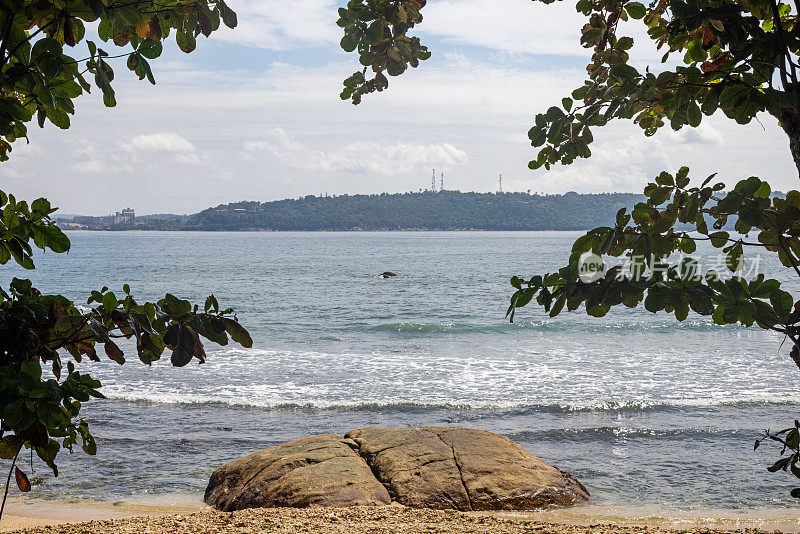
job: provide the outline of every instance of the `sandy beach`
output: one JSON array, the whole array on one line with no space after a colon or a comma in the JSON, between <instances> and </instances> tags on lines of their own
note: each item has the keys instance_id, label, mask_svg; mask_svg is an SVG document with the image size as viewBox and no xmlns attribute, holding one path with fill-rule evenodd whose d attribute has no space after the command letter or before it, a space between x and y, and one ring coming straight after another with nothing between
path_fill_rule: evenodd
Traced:
<instances>
[{"instance_id":1,"label":"sandy beach","mask_svg":"<svg viewBox=\"0 0 800 534\"><path fill-rule=\"evenodd\" d=\"M9 501L6 506L5 512L0 524L0 532L11 532L39 527L84 523L92 521L124 520L133 520L144 517L154 517L178 514L188 514L208 509L200 505L178 505L162 506L114 503L77 503L27 500L25 501Z\"/></svg>"},{"instance_id":2,"label":"sandy beach","mask_svg":"<svg viewBox=\"0 0 800 534\"><path fill-rule=\"evenodd\" d=\"M9 509L13 513L3 518L0 531L36 534L131 534L168 532L172 534L207 533L245 533L264 532L287 533L418 533L504 533L532 532L566 534L592 534L686 532L800 532L800 514L788 511L780 514L717 515L706 513L675 516L637 515L629 510L615 510L591 505L577 508L536 512L465 512L409 509L401 506L303 509L283 508L255 509L226 513L199 506L166 507L126 505L100 505L94 506L46 503L12 504Z\"/></svg>"}]
</instances>

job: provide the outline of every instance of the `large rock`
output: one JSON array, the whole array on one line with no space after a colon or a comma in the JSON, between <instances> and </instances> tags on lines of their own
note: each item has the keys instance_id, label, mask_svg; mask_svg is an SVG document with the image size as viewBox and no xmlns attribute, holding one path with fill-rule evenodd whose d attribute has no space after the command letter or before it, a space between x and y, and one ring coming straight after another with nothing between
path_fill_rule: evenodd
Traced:
<instances>
[{"instance_id":1,"label":"large rock","mask_svg":"<svg viewBox=\"0 0 800 534\"><path fill-rule=\"evenodd\" d=\"M386 488L376 480L367 464L353 449L353 442L334 435L322 435L298 439L285 444L258 452L226 464L214 471L205 493L205 502L221 510L226 511L260 507L288 507L385 505L391 502Z\"/></svg>"},{"instance_id":2,"label":"large rock","mask_svg":"<svg viewBox=\"0 0 800 534\"><path fill-rule=\"evenodd\" d=\"M388 489L393 500L410 507L467 510L507 510L534 509L552 506L568 506L585 501L590 497L587 491L574 477L547 464L507 438L482 430L449 427L426 426L401 429L374 427L350 431L345 436L356 442L360 453L371 467L374 474Z\"/></svg>"},{"instance_id":3,"label":"large rock","mask_svg":"<svg viewBox=\"0 0 800 534\"><path fill-rule=\"evenodd\" d=\"M349 431L344 438L333 435L307 437L250 455L222 466L212 474L205 496L206 503L225 511L257 507L287 507L385 505L394 501L410 507L465 510L526 510L554 506L568 506L585 501L590 497L585 488L571 476L533 456L509 439L486 431L444 426L424 426L400 429L373 427Z\"/></svg>"}]
</instances>

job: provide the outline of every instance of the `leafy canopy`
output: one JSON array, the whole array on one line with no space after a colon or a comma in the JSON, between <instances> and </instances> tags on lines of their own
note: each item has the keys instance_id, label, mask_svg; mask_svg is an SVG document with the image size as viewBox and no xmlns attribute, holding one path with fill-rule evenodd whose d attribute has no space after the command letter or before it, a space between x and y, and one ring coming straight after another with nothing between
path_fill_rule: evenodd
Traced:
<instances>
[{"instance_id":1,"label":"leafy canopy","mask_svg":"<svg viewBox=\"0 0 800 534\"><path fill-rule=\"evenodd\" d=\"M578 0L575 7L587 20L581 31L581 45L593 51L584 84L536 118L528 136L539 152L528 167L550 169L553 165L590 157L595 128L617 119L633 120L650 137L668 123L673 130L700 125L704 117L720 112L740 124L747 124L763 111L775 117L789 138L789 149L800 174L800 19L800 0L655 0L648 4L625 0ZM534 301L552 316L583 307L590 316L602 317L614 306L635 307L642 303L649 312L668 312L683 322L691 312L712 317L714 323L752 325L779 333L792 341L789 355L800 368L800 301L763 273L748 279L741 269L745 248L776 255L783 266L800 277L800 191L790 191L785 198L772 198L769 185L754 176L740 182L726 194L722 183L712 184L713 174L699 186L690 187L689 168L683 167L675 175L663 171L645 190L647 201L619 211L613 226L595 228L574 243L568 264L555 272L510 279L514 290L507 316ZM778 433L766 432L763 439L782 444L781 459L768 469L773 472L784 469L800 479L800 422ZM659 67L640 68L631 56L635 40L623 30L642 23L650 41L664 52ZM708 241L726 254L725 268L733 274L725 278L713 270L701 273L695 256L697 241ZM584 253L625 259L601 277L580 278ZM379 2L366 0L350 4L372 6ZM734 224L734 234L724 230L729 221ZM800 487L791 493L800 499ZM556 0L540 0L548 5Z\"/></svg>"},{"instance_id":2,"label":"leafy canopy","mask_svg":"<svg viewBox=\"0 0 800 534\"><path fill-rule=\"evenodd\" d=\"M513 321L516 310L534 301L553 317L565 310L573 311L583 307L588 315L601 318L617 305L632 308L642 305L651 313L666 312L680 321L685 321L691 312L710 317L717 325L738 324L748 327L755 326L782 334L790 341L789 357L800 367L800 300L784 289L779 281L759 272L748 279L744 267L744 250L751 249L767 255L774 254L791 273L800 277L800 192L792 190L784 198L772 196L769 185L755 177L740 181L730 192L723 192L724 183L712 184L713 174L699 186L690 187L689 168L683 167L674 175L664 172L645 188L646 201L636 205L629 214L625 208L619 211L613 226L595 228L574 242L568 264L556 271L527 278L516 276L510 280L514 289L507 315ZM765 438L783 444L782 457L770 471L787 470L800 479L800 450L797 446L797 426L777 433L766 432ZM700 263L693 255L699 241L707 241L725 254L724 272L700 271ZM589 282L580 275L586 253L622 259L609 268L604 277ZM795 488L791 495L800 498L800 488ZM734 233L723 230L734 222Z\"/></svg>"},{"instance_id":3,"label":"leafy canopy","mask_svg":"<svg viewBox=\"0 0 800 534\"><path fill-rule=\"evenodd\" d=\"M704 117L720 111L740 124L749 123L760 112L767 112L777 118L790 139L790 150L800 170L800 88L798 56L800 52L799 2L787 3L776 0L656 0L646 5L637 1L613 0L579 0L575 8L588 19L582 29L581 44L592 51L585 83L563 99L560 106L554 106L536 116L528 137L538 153L528 166L533 169L590 157L595 128L617 119L628 119L639 125L649 137L668 124L673 130L700 125ZM361 62L377 73L375 79L365 82L365 71L347 79L342 97L358 103L363 94L386 88L386 78L380 76L383 66L378 28L383 24L390 44L405 36L412 25L385 25L394 21L380 10L390 13L395 5L413 9L414 1L384 2L373 0L352 0L341 14L340 25L347 31L341 45L349 52L357 48ZM623 31L636 25L646 30L649 40L663 52L662 65L641 68L631 54L635 39ZM430 57L426 48L422 54L394 52L395 66L388 74L402 74L407 64L418 65L414 60ZM539 0L549 5L555 0Z\"/></svg>"},{"instance_id":4,"label":"leafy canopy","mask_svg":"<svg viewBox=\"0 0 800 534\"><path fill-rule=\"evenodd\" d=\"M203 363L206 357L203 339L225 346L231 339L245 347L252 347L250 335L232 315L232 309L221 309L213 294L206 300L202 310L170 294L157 302L138 302L125 284L121 296L105 288L90 293L85 306L79 306L63 296L42 294L30 281L14 278L7 291L0 286L0 458L15 460L23 447L30 449L57 474L56 457L61 448L71 450L79 443L87 454L96 454L96 444L87 423L78 417L83 403L93 398L102 398L100 382L76 369L75 364L84 360L101 361L98 349L102 346L106 358L123 365L126 359L118 340L134 341L139 360L148 365L160 359L165 350L171 351L170 359L173 366L185 366L195 359ZM33 247L60 253L70 250L70 241L49 217L55 211L46 199L37 199L30 205L0 191L0 265L12 260L28 269L33 269ZM25 473L16 468L18 486L24 491L31 489Z\"/></svg>"},{"instance_id":5,"label":"leafy canopy","mask_svg":"<svg viewBox=\"0 0 800 534\"><path fill-rule=\"evenodd\" d=\"M30 491L31 483L16 462L22 448L30 449L57 474L56 456L62 448L72 450L78 443L87 454L96 454L96 443L85 420L79 419L82 403L102 396L100 383L74 366L85 358L99 362L98 347L112 360L122 365L127 360L118 342L134 343L139 360L148 365L158 360L167 349L173 366L185 366L193 360L206 361L203 339L224 346L231 340L251 348L253 339L229 309L221 309L213 294L206 301L202 309L169 293L156 302L137 302L126 284L119 295L105 287L91 293L83 307L60 295L46 295L32 286L31 281L14 278L7 288L0 286L0 458L13 460L10 465L21 491ZM173 29L178 47L188 53L195 49L197 35L209 36L222 23L232 28L237 24L236 15L223 0L176 0L142 1L96 0L0 0L0 162L8 159L13 141L27 136L27 124L35 115L41 128L48 120L60 128L69 129L75 98L97 86L102 92L105 106L115 107L114 72L109 60L127 56L127 67L141 79L156 83L148 61L158 58ZM59 253L68 252L71 242L49 217L55 210L44 197L27 204L0 190L0 266L13 261L27 269L34 269L34 247ZM113 56L88 39L78 60L64 52L84 43L87 23L95 23L100 41L126 50Z\"/></svg>"},{"instance_id":6,"label":"leafy canopy","mask_svg":"<svg viewBox=\"0 0 800 534\"><path fill-rule=\"evenodd\" d=\"M195 49L197 37L201 34L207 37L223 24L233 29L237 24L237 16L223 0L192 1L176 0L143 1L108 0L0 0L0 161L6 161L14 140L27 137L27 124L35 115L40 128L48 121L62 129L70 128L70 116L75 112L74 99L95 86L101 90L105 106L112 107L117 104L112 84L115 74L109 60L118 57L127 57L127 67L141 80L155 81L149 62L161 56L163 44L173 31L178 47L188 53ZM94 41L86 40L86 25L96 22L98 36L102 41L125 50L120 54L111 55ZM67 53L76 48L85 49L74 57Z\"/></svg>"},{"instance_id":7,"label":"leafy canopy","mask_svg":"<svg viewBox=\"0 0 800 534\"><path fill-rule=\"evenodd\" d=\"M791 140L791 150L796 161L799 155L796 143L799 134L797 61L800 42L797 24L797 3L793 14L791 5L774 0L661 0L646 6L641 3L615 0L579 0L577 10L589 18L582 30L581 44L594 52L587 67L588 79L558 106L537 115L529 136L533 147L541 147L530 167L534 169L559 162L567 164L579 157L589 157L594 127L604 125L616 118L633 120L649 136L668 123L676 131L685 126L698 127L704 117L719 111L740 124L747 124L760 112L768 112L778 119ZM648 36L663 52L662 63L677 65L660 69L636 68L630 55L635 39L622 34L620 23L632 19L645 24Z\"/></svg>"},{"instance_id":8,"label":"leafy canopy","mask_svg":"<svg viewBox=\"0 0 800 534\"><path fill-rule=\"evenodd\" d=\"M345 30L340 46L347 52L357 51L363 68L344 81L344 88L341 94L342 100L350 100L355 104L360 104L363 95L388 88L389 83L386 74L390 76L398 76L407 70L408 66L417 67L420 61L428 59L430 54L426 47L421 45L419 38L406 35L414 26L423 20L420 11L426 4L426 0L350 0L345 8L340 8L338 25ZM371 78L368 77L368 68L375 75Z\"/></svg>"}]
</instances>

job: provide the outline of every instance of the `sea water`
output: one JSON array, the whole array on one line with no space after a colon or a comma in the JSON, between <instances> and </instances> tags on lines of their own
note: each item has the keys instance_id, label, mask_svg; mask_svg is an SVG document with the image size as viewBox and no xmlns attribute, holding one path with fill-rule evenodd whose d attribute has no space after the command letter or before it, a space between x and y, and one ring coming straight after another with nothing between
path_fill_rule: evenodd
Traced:
<instances>
[{"instance_id":1,"label":"sea water","mask_svg":"<svg viewBox=\"0 0 800 534\"><path fill-rule=\"evenodd\" d=\"M86 403L83 412L99 443L97 456L61 453L59 478L34 461L34 476L42 476L30 498L145 503L200 502L211 471L229 460L300 437L374 425L396 426L438 424L482 428L508 436L538 456L579 478L600 506L633 505L661 511L743 510L788 511L799 506L787 493L793 486L791 476L766 472L779 451L767 445L753 452L753 442L765 428L780 429L800 416L796 369L781 336L754 328L714 326L708 318L692 315L683 323L639 309L616 309L600 320L575 311L552 319L534 305L518 311L514 325L503 318L511 293L509 277L549 272L564 264L578 232L210 233L162 232L73 232L71 253L38 255L36 272L3 266L0 282L6 286L12 276L29 276L43 292L60 292L85 304L89 291L107 286L119 292L127 282L138 299L156 299L168 292L200 303L213 292L223 306L233 306L255 341L252 349L206 345L208 363L173 369L167 357L148 368L129 349L124 367L107 360L79 365L101 380L108 399ZM765 256L758 267L769 276L784 277L784 269ZM385 279L375 276L389 269L399 276Z\"/></svg>"}]
</instances>

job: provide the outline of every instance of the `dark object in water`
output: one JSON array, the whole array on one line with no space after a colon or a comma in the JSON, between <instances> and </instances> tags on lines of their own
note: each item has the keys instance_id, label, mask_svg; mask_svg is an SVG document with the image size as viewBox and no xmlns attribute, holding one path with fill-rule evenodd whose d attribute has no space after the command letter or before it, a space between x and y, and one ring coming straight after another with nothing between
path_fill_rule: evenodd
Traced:
<instances>
[{"instance_id":1,"label":"dark object in water","mask_svg":"<svg viewBox=\"0 0 800 534\"><path fill-rule=\"evenodd\" d=\"M387 271L377 276L380 278L386 278L393 277L397 276L397 274L392 272Z\"/></svg>"}]
</instances>

